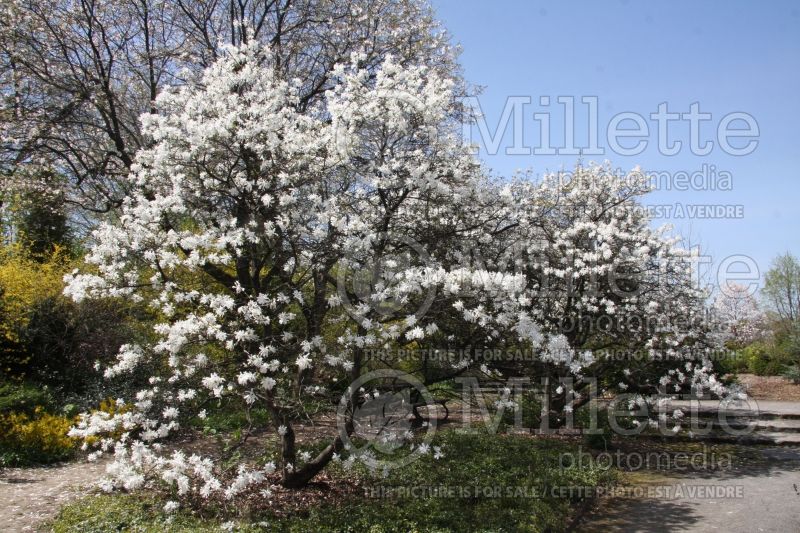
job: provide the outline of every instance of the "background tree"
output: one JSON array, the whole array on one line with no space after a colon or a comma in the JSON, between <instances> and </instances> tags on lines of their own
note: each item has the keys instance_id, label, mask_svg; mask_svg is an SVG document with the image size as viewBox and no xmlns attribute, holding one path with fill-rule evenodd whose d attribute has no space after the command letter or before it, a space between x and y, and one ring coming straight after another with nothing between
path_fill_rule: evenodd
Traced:
<instances>
[{"instance_id":1,"label":"background tree","mask_svg":"<svg viewBox=\"0 0 800 533\"><path fill-rule=\"evenodd\" d=\"M726 341L736 348L741 348L763 337L766 333L766 317L759 307L755 297L746 286L734 283L729 283L724 287L720 288L720 293L714 301L713 310L725 331Z\"/></svg>"},{"instance_id":2,"label":"background tree","mask_svg":"<svg viewBox=\"0 0 800 533\"><path fill-rule=\"evenodd\" d=\"M762 292L773 309L781 319L793 322L800 319L800 264L794 256L788 252L774 259L770 268L765 275Z\"/></svg>"},{"instance_id":3,"label":"background tree","mask_svg":"<svg viewBox=\"0 0 800 533\"><path fill-rule=\"evenodd\" d=\"M800 322L798 294L800 287L800 264L791 254L787 253L774 258L770 269L765 274L761 295L766 312L759 312L755 301L744 287L733 285L721 294L714 305L714 311L726 330L726 340L729 346L739 351L740 356L725 367L728 372L744 371L762 375L779 375L788 367L800 361Z\"/></svg>"},{"instance_id":4,"label":"background tree","mask_svg":"<svg viewBox=\"0 0 800 533\"><path fill-rule=\"evenodd\" d=\"M69 220L67 207L65 203L64 183L62 179L50 172L38 172L24 188L20 188L13 203L12 209L15 239L34 257L40 260L45 260L58 250L68 255L73 249L73 229Z\"/></svg>"}]
</instances>

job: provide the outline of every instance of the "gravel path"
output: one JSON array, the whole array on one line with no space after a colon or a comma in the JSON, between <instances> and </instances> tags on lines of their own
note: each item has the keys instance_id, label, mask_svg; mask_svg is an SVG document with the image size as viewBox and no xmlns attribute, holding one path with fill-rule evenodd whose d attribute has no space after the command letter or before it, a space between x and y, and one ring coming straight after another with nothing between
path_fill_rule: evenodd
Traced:
<instances>
[{"instance_id":1,"label":"gravel path","mask_svg":"<svg viewBox=\"0 0 800 533\"><path fill-rule=\"evenodd\" d=\"M0 468L0 533L34 531L41 522L56 515L62 505L85 492L88 487L100 479L105 471L105 462L89 463L79 462L32 468Z\"/></svg>"},{"instance_id":2,"label":"gravel path","mask_svg":"<svg viewBox=\"0 0 800 533\"><path fill-rule=\"evenodd\" d=\"M108 458L100 461L91 463L84 460L68 463L28 468L0 468L0 533L36 531L43 521L54 517L65 503L82 495L104 476L106 464L112 459ZM182 444L184 450L205 455L213 455L219 452L220 444L216 439L192 434ZM267 440L277 440L277 435L268 434L252 436L240 450L243 455L256 457L262 454ZM336 432L335 418L321 417L313 426L313 432L326 431L332 435ZM295 429L299 443L303 443L312 428L303 424L298 424Z\"/></svg>"},{"instance_id":3,"label":"gravel path","mask_svg":"<svg viewBox=\"0 0 800 533\"><path fill-rule=\"evenodd\" d=\"M710 474L698 473L690 475L656 477L628 488L631 494L607 499L578 528L581 533L619 532L624 533L669 533L673 532L716 533L800 532L800 448L759 448L765 460L758 464Z\"/></svg>"}]
</instances>

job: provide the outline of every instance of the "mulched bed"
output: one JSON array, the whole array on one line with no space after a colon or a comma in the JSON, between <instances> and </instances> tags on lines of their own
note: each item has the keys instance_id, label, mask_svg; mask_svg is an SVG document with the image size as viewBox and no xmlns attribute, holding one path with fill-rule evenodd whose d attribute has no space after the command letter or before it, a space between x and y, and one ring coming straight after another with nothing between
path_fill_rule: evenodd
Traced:
<instances>
[{"instance_id":1,"label":"mulched bed","mask_svg":"<svg viewBox=\"0 0 800 533\"><path fill-rule=\"evenodd\" d=\"M748 394L757 400L776 401L800 401L800 385L796 385L781 376L758 376L751 374L738 374L739 382L746 388Z\"/></svg>"}]
</instances>

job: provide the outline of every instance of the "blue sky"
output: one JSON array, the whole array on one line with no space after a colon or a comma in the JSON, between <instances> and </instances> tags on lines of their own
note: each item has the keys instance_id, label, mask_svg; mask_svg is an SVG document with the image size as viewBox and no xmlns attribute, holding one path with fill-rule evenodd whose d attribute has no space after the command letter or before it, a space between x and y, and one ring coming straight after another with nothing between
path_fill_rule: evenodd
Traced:
<instances>
[{"instance_id":1,"label":"blue sky","mask_svg":"<svg viewBox=\"0 0 800 533\"><path fill-rule=\"evenodd\" d=\"M575 148L588 146L589 109L580 98L596 96L598 145L604 155L584 155L584 161L609 159L614 167L626 169L639 165L645 170L704 174L702 181L730 190L705 190L702 186L680 191L674 189L657 191L645 203L669 206L661 214L683 210L684 216L665 216L656 222L667 222L713 257L712 278L724 258L740 254L753 258L763 274L773 256L786 251L800 254L800 173L797 159L800 152L800 2L706 2L566 1L482 0L432 0L437 13L463 51L461 61L467 81L486 88L478 98L489 129L496 129L509 96L530 97L531 103L522 108L522 148L539 147L541 120L534 120L533 113L550 113L550 146L564 148L565 106L557 102L558 97L574 97ZM489 155L476 130L472 133L487 164L497 175L508 176L517 168L531 168L537 173L573 167L578 155L508 155L504 151L514 145L513 125L509 122L497 155ZM649 118L665 102L669 112L688 113L693 102L712 119L699 122L699 141L714 143L707 155L695 155L690 148L690 127L687 119L669 122L668 141L683 143L675 156L659 153L658 123ZM731 155L722 149L716 132L720 123L729 113L745 113L756 122L759 131L756 148L746 155ZM621 139L618 144L629 148L646 139L646 148L636 155L624 156L611 151L607 131L614 115L625 112L636 113L646 119L649 135L640 139ZM689 215L690 205L739 205L733 218L707 218ZM752 138L729 139L730 146L742 149ZM730 121L729 130L748 127L742 119ZM619 129L634 127L632 120L620 121ZM539 105L542 95L550 98L550 106Z\"/></svg>"}]
</instances>

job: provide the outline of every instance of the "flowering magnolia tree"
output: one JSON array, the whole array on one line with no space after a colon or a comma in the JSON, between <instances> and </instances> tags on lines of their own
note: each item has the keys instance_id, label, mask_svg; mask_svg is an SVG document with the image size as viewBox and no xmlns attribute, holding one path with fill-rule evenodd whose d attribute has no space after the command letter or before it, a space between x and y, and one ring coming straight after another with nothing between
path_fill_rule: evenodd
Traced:
<instances>
[{"instance_id":1,"label":"flowering magnolia tree","mask_svg":"<svg viewBox=\"0 0 800 533\"><path fill-rule=\"evenodd\" d=\"M679 240L668 236L669 227L652 230L649 218L638 200L650 190L649 177L638 169L624 176L615 175L610 168L594 167L586 169L579 168L570 176L556 175L548 177L520 202L524 221L522 243L535 258L528 263L531 293L527 313L546 330L554 334L562 347L550 370L552 377L573 377L576 381L574 407L585 403L590 396L579 393L590 385L585 376L597 378L599 387L629 393L635 403L663 401L663 393L677 393L700 389L721 395L725 390L712 374L711 358L719 346L706 312L705 295L692 281L691 254L679 247ZM557 410L569 400L566 393L556 392L554 402Z\"/></svg>"},{"instance_id":2,"label":"flowering magnolia tree","mask_svg":"<svg viewBox=\"0 0 800 533\"><path fill-rule=\"evenodd\" d=\"M86 418L73 433L83 436L117 432L122 438L99 440L102 449L116 446L119 468L114 482L131 489L147 481L138 472L164 470L183 492L195 489L206 495L219 490L231 497L264 474L245 471L225 488L205 459L186 463L180 454L165 463L150 444L179 430L186 419L205 416L219 398L238 397L248 408L266 407L283 444L280 465L285 486L304 486L343 446L339 436L314 458L298 454L290 413L293 399L303 394L312 369L324 367L355 379L361 374L364 348L400 338L412 340L437 331L434 321L423 326L414 312L400 320L387 310L459 275L413 257L400 273L385 268L373 273L369 294L352 294L333 272L370 268L389 253L408 257L410 239L440 237L426 220L434 213L447 220L447 231L457 232L463 221L447 212L453 197L478 195L479 167L447 125L456 109L452 81L424 67L402 67L390 57L377 68L361 68L362 55L332 70L338 81L315 110L300 113L297 84L276 77L269 48L254 44L228 49L224 58L207 70L200 85L162 94L157 103L160 113L143 116L143 129L154 142L137 155L120 221L99 227L88 262L97 265L97 273L70 276L66 293L79 300L87 296L119 296L148 301L164 319L155 328L157 340L148 346L123 346L116 364L105 370L107 378L129 373L156 360L164 363L130 405L112 417L99 412ZM342 333L332 343L324 339L326 324Z\"/></svg>"},{"instance_id":3,"label":"flowering magnolia tree","mask_svg":"<svg viewBox=\"0 0 800 533\"><path fill-rule=\"evenodd\" d=\"M227 48L197 83L162 92L141 124L148 145L137 152L119 219L98 227L87 262L94 268L68 276L67 293L75 299L110 296L147 302L159 315L150 344L124 346L105 374L110 380L147 369L153 374L133 398L120 399L116 412L85 414L73 432L103 453L114 452L107 488L136 489L158 481L176 486L178 493L233 498L277 470L285 487L300 488L343 452L356 428L352 409L340 412L340 430L318 453L302 450L295 433L297 407L322 384L340 383L346 405L360 404L363 392L354 384L377 365L365 355L371 349L524 348L537 357L523 365L482 364L472 360L433 363L420 355L411 371L427 384L461 375L539 375L577 378L577 396L593 374L609 389L637 391L637 401L647 401L660 385L679 392L698 384L723 392L710 373L707 354L711 342L702 320L677 321L702 315L704 296L692 287L685 253L661 231L652 230L636 199L648 190L640 172L621 177L602 166L578 167L573 175L492 183L458 135L462 112L458 78L425 64L403 61L389 54L377 64L360 52L340 59L327 74L325 95L309 101L303 97L307 81L285 76L272 48L253 41ZM203 418L235 402L249 415L256 408L266 410L281 444L280 458L263 469L242 464L232 477L210 458L164 451L159 442L177 434L191 419ZM574 398L555 386L551 392L556 412L570 409ZM620 360L602 356L611 349L642 356ZM257 429L251 422L241 429L244 436ZM414 453L428 453L428 446L416 446Z\"/></svg>"},{"instance_id":4,"label":"flowering magnolia tree","mask_svg":"<svg viewBox=\"0 0 800 533\"><path fill-rule=\"evenodd\" d=\"M680 248L678 239L668 237L669 228L654 229L639 199L650 191L649 176L638 170L621 176L608 166L577 167L574 172L550 174L537 181L527 178L496 186L489 196L496 217L492 227L483 235L470 240L467 254L456 246L454 257L478 266L473 272L503 273L506 284L499 290L484 286L451 303L459 329L466 331L460 321L479 326L481 347L506 349L507 355L489 364L489 375L547 378L545 391L552 423L563 424L571 411L588 402L597 388L626 393L634 406L664 402L669 394L705 391L724 396L726 390L713 374L713 358L721 346L716 319L707 314L705 293L692 282L692 254ZM478 340L460 337L462 348ZM512 357L521 351L534 357Z\"/></svg>"},{"instance_id":5,"label":"flowering magnolia tree","mask_svg":"<svg viewBox=\"0 0 800 533\"><path fill-rule=\"evenodd\" d=\"M766 317L749 288L743 285L735 283L728 283L720 289L720 293L715 300L712 308L716 317L723 327L724 340L739 348L765 336L767 327Z\"/></svg>"}]
</instances>

